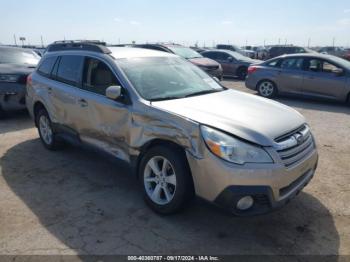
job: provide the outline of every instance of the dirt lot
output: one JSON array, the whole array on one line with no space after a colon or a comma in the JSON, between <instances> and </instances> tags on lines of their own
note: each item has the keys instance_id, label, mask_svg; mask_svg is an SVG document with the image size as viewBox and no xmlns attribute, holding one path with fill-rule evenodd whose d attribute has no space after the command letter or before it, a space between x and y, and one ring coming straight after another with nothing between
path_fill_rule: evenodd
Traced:
<instances>
[{"instance_id":1,"label":"dirt lot","mask_svg":"<svg viewBox=\"0 0 350 262\"><path fill-rule=\"evenodd\" d=\"M315 177L309 186L285 208L274 213L256 217L244 218L232 217L197 199L184 213L168 217L158 216L145 206L134 177L128 176L128 168L108 160L103 156L77 148L70 147L58 152L49 152L43 148L31 120L26 114L13 114L4 120L0 120L0 254L153 254L157 253L188 254L333 254L350 254L350 141L349 137L350 123L350 109L343 105L288 98L282 98L278 100L298 110L306 117L312 128L318 143L320 157L319 166ZM242 82L226 81L224 85L246 91Z\"/></svg>"}]
</instances>

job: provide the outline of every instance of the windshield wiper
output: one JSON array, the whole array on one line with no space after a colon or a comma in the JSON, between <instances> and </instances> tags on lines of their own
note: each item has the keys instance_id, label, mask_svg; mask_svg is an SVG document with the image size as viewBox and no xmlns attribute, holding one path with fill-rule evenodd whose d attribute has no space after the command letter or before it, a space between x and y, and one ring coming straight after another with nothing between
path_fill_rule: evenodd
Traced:
<instances>
[{"instance_id":1,"label":"windshield wiper","mask_svg":"<svg viewBox=\"0 0 350 262\"><path fill-rule=\"evenodd\" d=\"M203 95L213 93L219 92L224 90L220 90L212 89L213 90L209 90L201 91L189 94L183 97L189 97Z\"/></svg>"},{"instance_id":2,"label":"windshield wiper","mask_svg":"<svg viewBox=\"0 0 350 262\"><path fill-rule=\"evenodd\" d=\"M179 99L184 97L179 96L181 97L177 96L166 96L164 97L158 97L150 99L151 102L158 101L170 100L175 99Z\"/></svg>"}]
</instances>

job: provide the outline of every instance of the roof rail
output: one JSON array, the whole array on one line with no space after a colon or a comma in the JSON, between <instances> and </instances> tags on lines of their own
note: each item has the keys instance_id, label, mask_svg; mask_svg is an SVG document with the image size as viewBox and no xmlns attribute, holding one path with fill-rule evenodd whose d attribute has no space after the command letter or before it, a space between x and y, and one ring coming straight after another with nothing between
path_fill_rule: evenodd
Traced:
<instances>
[{"instance_id":1,"label":"roof rail","mask_svg":"<svg viewBox=\"0 0 350 262\"><path fill-rule=\"evenodd\" d=\"M98 40L64 40L62 41L56 41L51 44L47 47L47 52L61 51L74 50L80 50L89 51L107 54L109 54L112 52L106 47L106 43Z\"/></svg>"}]
</instances>

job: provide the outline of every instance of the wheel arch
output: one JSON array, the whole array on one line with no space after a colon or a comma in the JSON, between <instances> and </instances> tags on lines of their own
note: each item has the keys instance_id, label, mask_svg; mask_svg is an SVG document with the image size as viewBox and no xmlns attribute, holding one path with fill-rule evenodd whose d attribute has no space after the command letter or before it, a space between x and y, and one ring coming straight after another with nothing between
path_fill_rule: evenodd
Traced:
<instances>
[{"instance_id":1,"label":"wheel arch","mask_svg":"<svg viewBox=\"0 0 350 262\"><path fill-rule=\"evenodd\" d=\"M139 151L141 152L139 154L134 161L133 165L135 170L135 174L138 179L142 159L148 150L156 146L163 146L172 148L185 156L186 162L189 165L186 155L186 151L185 148L172 141L165 139L160 139L156 138L149 141L142 146ZM192 173L191 176L192 178Z\"/></svg>"},{"instance_id":2,"label":"wheel arch","mask_svg":"<svg viewBox=\"0 0 350 262\"><path fill-rule=\"evenodd\" d=\"M43 109L47 111L47 110L44 104L40 101L36 101L34 104L33 108L34 120L36 126L37 126L37 122L36 119L37 115L41 109Z\"/></svg>"},{"instance_id":3,"label":"wheel arch","mask_svg":"<svg viewBox=\"0 0 350 262\"><path fill-rule=\"evenodd\" d=\"M278 87L276 83L274 82L276 81L272 81L274 80L268 78L264 78L264 79L259 80L256 85L255 89L258 90L259 85L263 82L266 81L268 81L272 83L275 87L278 92Z\"/></svg>"}]
</instances>

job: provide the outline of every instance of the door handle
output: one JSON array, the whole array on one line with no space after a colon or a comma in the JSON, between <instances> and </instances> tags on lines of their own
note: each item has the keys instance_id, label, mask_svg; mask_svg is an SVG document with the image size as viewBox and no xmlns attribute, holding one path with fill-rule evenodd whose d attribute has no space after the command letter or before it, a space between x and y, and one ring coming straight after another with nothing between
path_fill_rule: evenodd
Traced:
<instances>
[{"instance_id":1,"label":"door handle","mask_svg":"<svg viewBox=\"0 0 350 262\"><path fill-rule=\"evenodd\" d=\"M52 88L50 87L48 87L48 93L51 94L52 92Z\"/></svg>"},{"instance_id":2,"label":"door handle","mask_svg":"<svg viewBox=\"0 0 350 262\"><path fill-rule=\"evenodd\" d=\"M78 101L81 107L87 107L88 106L88 102L84 99L79 99L79 101Z\"/></svg>"}]
</instances>

